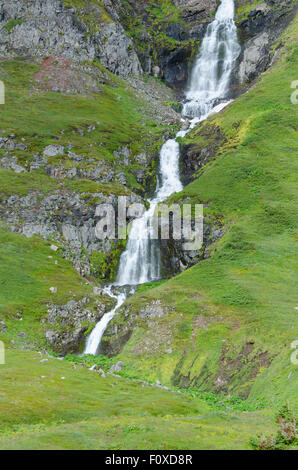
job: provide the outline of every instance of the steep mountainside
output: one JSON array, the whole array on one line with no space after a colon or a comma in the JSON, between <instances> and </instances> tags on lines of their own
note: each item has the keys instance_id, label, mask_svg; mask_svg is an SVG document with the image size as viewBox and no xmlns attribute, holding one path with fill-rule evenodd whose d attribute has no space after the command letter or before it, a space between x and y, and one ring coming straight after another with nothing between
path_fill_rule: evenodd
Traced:
<instances>
[{"instance_id":1,"label":"steep mountainside","mask_svg":"<svg viewBox=\"0 0 298 470\"><path fill-rule=\"evenodd\" d=\"M144 202L155 190L161 144L188 123L180 114L191 68L209 23L214 19L219 0L0 0L0 80L5 84L5 104L0 104L0 339L6 347L7 365L0 365L0 377L6 385L16 381L15 411L8 417L4 395L0 392L1 448L73 448L78 445L88 448L120 448L125 435L127 448L232 448L249 448L249 439L257 431L274 430L273 412L287 401L297 413L297 366L290 361L292 341L298 340L295 247L297 220L295 211L297 106L290 100L296 75L297 51L296 1L289 0L235 0L235 19L241 51L233 72L228 98L235 99L226 109L194 127L186 137L180 138L180 169L184 190L170 198L169 203L204 203L204 243L200 251L186 252L177 240L162 242L163 280L139 287L113 318L103 339L102 357L81 359L73 355L82 351L88 334L115 302L101 290L105 283L115 280L120 256L125 247L125 240L100 240L95 236L96 208L100 203L112 203L118 218L118 196L125 195L130 202ZM105 376L111 365L120 361L125 365L118 378ZM93 439L100 419L106 432L100 444ZM63 408L56 395L61 386L70 399ZM117 409L111 404L118 392L127 398ZM85 437L83 445L72 431L73 423ZM154 389L130 380L145 380L158 384ZM228 422L235 419L239 423L225 432ZM100 373L85 369L96 363ZM53 358L66 355L71 364ZM49 378L48 389L43 388L43 376ZM45 364L38 361L37 351L44 355ZM181 426L185 427L187 437L181 437ZM103 412L103 399L110 412ZM24 367L31 372L22 378ZM70 380L61 385L60 376ZM174 429L169 439L168 428Z\"/></svg>"},{"instance_id":2,"label":"steep mountainside","mask_svg":"<svg viewBox=\"0 0 298 470\"><path fill-rule=\"evenodd\" d=\"M197 165L198 171L193 170L192 182L180 193L171 198L171 202L205 203L205 220L222 230L217 240L198 255L201 262L153 290L145 290L129 300L112 322L109 335L105 340L105 351L114 354L121 352L119 357L131 370L151 379L157 377L162 383L236 394L251 400L261 396L277 402L288 397L295 398L297 371L290 362L291 344L297 336L296 287L297 267L294 256L296 219L295 202L295 175L298 169L295 154L296 127L295 120L295 108L290 99L291 91L290 86L295 77L294 24L281 39L286 45L280 53L280 59L262 78L253 89L243 95L222 113L211 117L182 141L186 162L191 158L192 168ZM169 253L185 267L187 261L180 245L173 240L169 247ZM207 149L211 154L205 159Z\"/></svg>"}]
</instances>

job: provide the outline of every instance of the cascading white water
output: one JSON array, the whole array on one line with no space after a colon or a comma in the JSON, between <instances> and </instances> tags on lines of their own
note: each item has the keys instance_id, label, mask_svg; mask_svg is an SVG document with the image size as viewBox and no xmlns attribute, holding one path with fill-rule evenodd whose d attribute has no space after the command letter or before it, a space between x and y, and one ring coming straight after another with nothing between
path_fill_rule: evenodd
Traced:
<instances>
[{"instance_id":1,"label":"cascading white water","mask_svg":"<svg viewBox=\"0 0 298 470\"><path fill-rule=\"evenodd\" d=\"M175 139L170 139L162 147L160 153L160 181L157 185L156 196L150 201L150 206L143 216L137 219L132 222L126 249L121 256L116 283L113 285L120 286L129 285L133 286L155 280L160 278L161 270L160 254L158 241L150 238L153 230L152 222L154 211L158 203L162 202L175 192L182 190L182 184L179 177L179 145ZM105 314L92 331L88 338L84 352L84 354L88 354L97 355L101 340L108 324L111 320L120 306L124 303L126 296L123 292L117 296L113 294L111 290L112 286L108 286L104 291L113 298L117 298L117 305L113 310ZM182 131L176 135L178 136L186 133Z\"/></svg>"},{"instance_id":2,"label":"cascading white water","mask_svg":"<svg viewBox=\"0 0 298 470\"><path fill-rule=\"evenodd\" d=\"M157 240L152 239L153 228L152 223L154 212L157 205L168 198L173 193L182 190L182 184L179 177L179 144L173 139L169 139L162 147L160 153L160 183L158 182L155 198L149 201L150 206L143 216L133 221L132 224L126 249L121 255L116 285L120 286L127 285L136 285L152 281L160 278L161 269L159 245Z\"/></svg>"},{"instance_id":3,"label":"cascading white water","mask_svg":"<svg viewBox=\"0 0 298 470\"><path fill-rule=\"evenodd\" d=\"M203 39L200 51L192 71L189 89L186 91L186 102L183 107L183 114L192 117L207 117L211 111L218 102L226 97L229 87L232 70L236 60L240 53L241 49L237 40L237 31L236 26L233 20L234 14L234 0L222 0L222 1L216 13L214 21L208 25L206 33Z\"/></svg>"},{"instance_id":4,"label":"cascading white water","mask_svg":"<svg viewBox=\"0 0 298 470\"><path fill-rule=\"evenodd\" d=\"M228 91L232 69L240 52L240 47L237 41L237 33L235 24L233 20L234 12L234 0L222 0L213 22L209 24L191 75L190 85L186 95L186 101L183 107L182 114L193 118L190 129L199 121L206 119L210 113L220 111L229 101L224 102ZM115 286L136 285L159 279L161 274L161 266L159 246L158 241L151 238L153 230L152 222L155 209L158 203L166 200L171 194L181 191L183 187L179 175L179 143L174 139L170 139L162 147L160 153L160 178L158 182L155 197L149 201L150 207L141 218L136 219L132 222L126 249L121 255L117 278ZM101 340L109 322L113 317L118 308L122 305L126 298L125 294L113 295L110 286L105 291L112 297L117 298L117 305L112 311L105 314L89 336L84 353L89 354L97 354ZM184 136L188 131L179 131L176 137Z\"/></svg>"},{"instance_id":5,"label":"cascading white water","mask_svg":"<svg viewBox=\"0 0 298 470\"><path fill-rule=\"evenodd\" d=\"M106 329L108 324L113 317L116 311L124 302L126 298L126 294L122 293L118 295L114 295L112 292L112 286L108 286L104 289L104 293L108 294L111 297L117 299L117 303L114 309L104 315L92 331L87 340L84 352L84 354L89 354L96 355L103 335Z\"/></svg>"}]
</instances>

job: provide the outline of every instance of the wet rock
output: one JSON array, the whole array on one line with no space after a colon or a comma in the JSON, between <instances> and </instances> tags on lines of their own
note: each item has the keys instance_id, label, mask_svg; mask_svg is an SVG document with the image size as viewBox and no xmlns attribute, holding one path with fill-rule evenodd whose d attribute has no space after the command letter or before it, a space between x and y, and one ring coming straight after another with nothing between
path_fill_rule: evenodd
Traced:
<instances>
[{"instance_id":1,"label":"wet rock","mask_svg":"<svg viewBox=\"0 0 298 470\"><path fill-rule=\"evenodd\" d=\"M181 179L184 185L188 184L197 177L197 172L216 156L216 154L219 148L226 140L219 127L211 124L203 126L199 132L199 135L203 137L200 144L195 142L181 145L180 169L181 175Z\"/></svg>"}]
</instances>

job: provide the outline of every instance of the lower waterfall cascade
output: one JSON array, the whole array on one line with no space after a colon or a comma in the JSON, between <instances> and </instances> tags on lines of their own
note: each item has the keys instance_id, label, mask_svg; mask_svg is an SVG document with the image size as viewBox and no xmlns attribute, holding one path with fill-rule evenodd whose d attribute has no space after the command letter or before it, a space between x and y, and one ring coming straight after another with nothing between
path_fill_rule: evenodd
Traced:
<instances>
[{"instance_id":1,"label":"lower waterfall cascade","mask_svg":"<svg viewBox=\"0 0 298 470\"><path fill-rule=\"evenodd\" d=\"M170 195L183 189L179 174L180 147L176 139L184 136L199 122L204 120L212 113L218 112L232 101L227 99L232 71L241 50L237 40L237 30L234 21L234 0L222 0L213 22L209 24L201 45L200 51L195 61L192 71L189 86L185 94L185 100L182 110L182 115L192 120L188 130L178 132L175 138L165 142L160 151L160 165L157 185L155 196L149 201L149 208L143 215L132 222L125 251L121 254L116 282L104 288L104 292L118 300L114 309L104 315L92 331L87 340L84 353L94 355L98 354L102 338L110 321L126 299L127 295L122 292L116 295L112 291L113 286L117 287L126 286L135 286L160 279L161 273L161 264L160 247L158 241L151 237L153 228L152 224L153 216L156 206L167 199Z\"/></svg>"}]
</instances>

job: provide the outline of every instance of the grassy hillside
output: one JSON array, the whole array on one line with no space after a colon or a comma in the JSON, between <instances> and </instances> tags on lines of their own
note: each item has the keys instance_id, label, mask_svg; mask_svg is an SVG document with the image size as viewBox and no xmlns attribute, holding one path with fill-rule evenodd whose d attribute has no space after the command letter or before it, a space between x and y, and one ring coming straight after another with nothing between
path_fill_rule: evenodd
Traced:
<instances>
[{"instance_id":1,"label":"grassy hillside","mask_svg":"<svg viewBox=\"0 0 298 470\"><path fill-rule=\"evenodd\" d=\"M18 60L4 61L0 62L0 78L6 85L6 102L1 111L1 137L7 137L12 134L28 148L24 150L17 149L13 152L19 163L28 169L33 157L48 145L57 144L65 147L64 155L51 158L49 163L53 166L58 165L66 169L73 166L69 151L76 152L89 161L75 164L78 171L84 165L84 169L92 168L99 162L122 171L126 174L128 187L143 191L142 186L134 179L133 170L143 169L133 158L145 150L154 154L160 145L165 126L161 125L152 104L140 97L136 97L131 87L105 70L100 64L91 64L87 74L66 62L61 65L58 60L47 63L48 58L41 62L24 62L22 58ZM13 178L12 183L13 187L21 188L23 179L26 190L55 190L57 185L53 179L45 176L38 171L31 174L29 178L6 173L1 168L3 183L0 190L10 185L9 177ZM125 165L114 152L123 146L127 146L131 152L130 161ZM53 92L55 80L64 80L64 92ZM82 191L95 192L104 188L90 183L90 188L86 188L86 181ZM107 193L118 188L109 183L106 188ZM148 174L155 171L155 161L148 170ZM5 155L6 151L0 148L0 157ZM69 186L68 177L62 184ZM94 88L94 77L96 77L97 89ZM20 188L16 193L25 192Z\"/></svg>"},{"instance_id":2,"label":"grassy hillside","mask_svg":"<svg viewBox=\"0 0 298 470\"><path fill-rule=\"evenodd\" d=\"M218 408L201 400L191 397L149 386L142 387L142 383L133 383L125 379L109 376L102 378L99 374L80 367L74 368L72 364L54 359L41 362L46 358L37 353L19 352L9 349L6 354L6 365L0 367L1 391L0 412L1 416L0 437L0 449L166 449L235 449L250 448L249 440L257 431L266 432L275 428L273 414L269 411L249 412L243 413Z\"/></svg>"},{"instance_id":3,"label":"grassy hillside","mask_svg":"<svg viewBox=\"0 0 298 470\"><path fill-rule=\"evenodd\" d=\"M49 242L41 241L38 237L28 238L6 231L0 228L0 281L1 285L0 296L0 320L5 322L5 330L0 326L0 338L8 345L11 341L17 347L29 349L45 349L49 346L45 340L44 333L46 326L45 319L47 315L48 305L54 302L58 305L63 305L70 300L79 300L85 297L90 300L88 308L95 311L97 298L93 293L92 284L81 278L74 269L71 263L63 258L61 251L55 252L51 250ZM113 303L108 296L104 296L102 300L112 307ZM57 323L53 328L57 330L68 327ZM57 293L53 294L49 291L52 286L57 287ZM94 322L89 322L88 329L94 327Z\"/></svg>"},{"instance_id":4,"label":"grassy hillside","mask_svg":"<svg viewBox=\"0 0 298 470\"><path fill-rule=\"evenodd\" d=\"M297 23L293 23L283 36L281 57L251 90L240 97L222 113L214 116L187 136L185 143L203 147L207 126L217 126L225 137L213 161L204 168L199 177L171 200L208 204L204 215L220 221L225 229L225 235L213 248L211 257L155 288L141 292L127 301L131 315L132 335L119 356L126 365L126 372L159 380L163 383L242 396L252 403L261 397L270 406L276 407L287 399L297 409L297 367L290 362L291 342L298 338L296 281L297 277L296 239L297 235L296 193L297 179L296 137L297 109L291 102L291 82L296 78L297 44L295 34ZM135 316L139 309L159 299L164 307L165 315L159 319L141 319ZM122 325L124 333L128 319L123 312L114 318L114 324Z\"/></svg>"}]
</instances>

